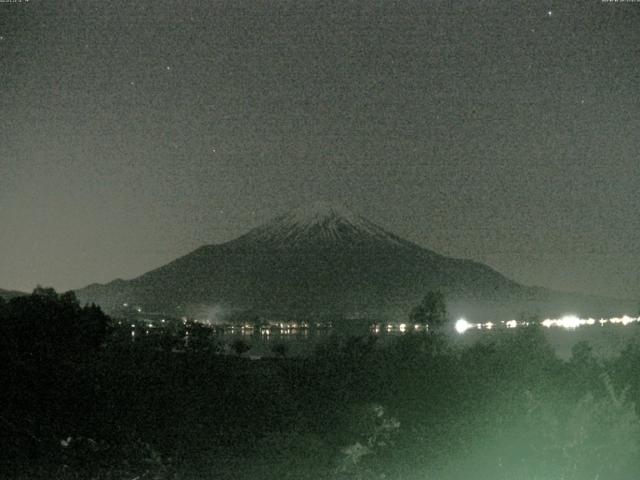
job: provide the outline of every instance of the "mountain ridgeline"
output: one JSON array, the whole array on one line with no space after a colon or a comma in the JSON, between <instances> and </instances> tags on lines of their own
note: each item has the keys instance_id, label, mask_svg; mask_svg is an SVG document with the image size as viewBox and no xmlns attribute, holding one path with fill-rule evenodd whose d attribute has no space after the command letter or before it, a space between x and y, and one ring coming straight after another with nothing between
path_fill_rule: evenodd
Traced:
<instances>
[{"instance_id":1,"label":"mountain ridgeline","mask_svg":"<svg viewBox=\"0 0 640 480\"><path fill-rule=\"evenodd\" d=\"M0 298L4 299L5 300L9 300L13 298L22 296L26 295L26 293L18 291L0 289Z\"/></svg>"},{"instance_id":2,"label":"mountain ridgeline","mask_svg":"<svg viewBox=\"0 0 640 480\"><path fill-rule=\"evenodd\" d=\"M485 318L513 317L522 313L561 314L570 308L572 312L596 315L622 312L629 302L553 292L545 289L520 285L481 263L443 256L397 236L344 208L317 202L309 207L294 210L250 231L241 237L220 245L206 245L168 264L131 280L116 280L107 284L94 284L76 292L81 301L94 302L111 312L125 303L140 305L146 310L172 314L198 315L210 308L221 308L225 311L249 311L279 317L346 318L363 317L380 319L403 318L428 290L439 289L446 294L452 315L465 314Z\"/></svg>"}]
</instances>

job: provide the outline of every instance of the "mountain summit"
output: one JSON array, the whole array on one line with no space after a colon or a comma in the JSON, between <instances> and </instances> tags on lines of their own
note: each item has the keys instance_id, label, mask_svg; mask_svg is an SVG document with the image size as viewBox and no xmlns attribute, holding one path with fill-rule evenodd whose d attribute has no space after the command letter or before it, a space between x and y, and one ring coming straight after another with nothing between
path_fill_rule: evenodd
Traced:
<instances>
[{"instance_id":1,"label":"mountain summit","mask_svg":"<svg viewBox=\"0 0 640 480\"><path fill-rule=\"evenodd\" d=\"M287 218L301 224L310 223L321 223L327 220L332 219L340 218L355 222L358 222L361 217L353 213L345 204L333 203L325 201L317 201L294 209L278 218Z\"/></svg>"},{"instance_id":2,"label":"mountain summit","mask_svg":"<svg viewBox=\"0 0 640 480\"><path fill-rule=\"evenodd\" d=\"M355 214L344 206L323 202L318 202L298 208L276 218L262 226L255 228L235 241L235 245L282 249L298 249L323 247L330 248L340 245L344 247L361 248L369 248L374 244L380 244L409 245L409 243L390 233L366 219Z\"/></svg>"},{"instance_id":3,"label":"mountain summit","mask_svg":"<svg viewBox=\"0 0 640 480\"><path fill-rule=\"evenodd\" d=\"M408 312L428 290L439 289L446 294L452 315L473 313L492 319L514 317L523 312L536 312L542 315L563 314L569 308L576 312L578 306L589 305L588 314L598 315L597 304L582 297L520 285L481 263L444 256L403 239L340 205L319 202L289 212L251 230L241 237L219 245L206 245L161 267L130 280L116 280L105 285L94 284L76 292L81 301L98 303L111 312L125 303L141 305L147 311L199 316L212 307L248 310L272 317L360 317L405 319Z\"/></svg>"}]
</instances>

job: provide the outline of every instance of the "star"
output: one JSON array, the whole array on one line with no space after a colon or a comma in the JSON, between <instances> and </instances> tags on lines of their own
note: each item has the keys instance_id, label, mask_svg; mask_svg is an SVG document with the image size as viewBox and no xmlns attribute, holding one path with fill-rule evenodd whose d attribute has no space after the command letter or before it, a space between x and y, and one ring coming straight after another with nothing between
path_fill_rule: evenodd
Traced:
<instances>
[{"instance_id":1,"label":"star","mask_svg":"<svg viewBox=\"0 0 640 480\"><path fill-rule=\"evenodd\" d=\"M169 71L171 70L171 67L170 66L166 66L166 70Z\"/></svg>"},{"instance_id":2,"label":"star","mask_svg":"<svg viewBox=\"0 0 640 480\"><path fill-rule=\"evenodd\" d=\"M548 16L552 16L553 13L552 10L549 10L547 13Z\"/></svg>"}]
</instances>

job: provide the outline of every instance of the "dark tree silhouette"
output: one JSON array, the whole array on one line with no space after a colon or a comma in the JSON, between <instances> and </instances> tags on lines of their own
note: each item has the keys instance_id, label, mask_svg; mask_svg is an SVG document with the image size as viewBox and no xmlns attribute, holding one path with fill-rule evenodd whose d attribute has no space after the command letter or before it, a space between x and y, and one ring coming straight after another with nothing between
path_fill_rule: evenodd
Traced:
<instances>
[{"instance_id":1,"label":"dark tree silhouette","mask_svg":"<svg viewBox=\"0 0 640 480\"><path fill-rule=\"evenodd\" d=\"M96 403L95 386L91 384L86 368L95 358L95 354L104 342L109 332L109 319L96 305L80 306L73 292L58 295L53 289L37 287L32 294L13 298L8 302L0 302L0 410L0 428L10 431L10 435L0 440L0 457L22 455L34 458L39 450L46 449L79 418L88 414Z\"/></svg>"},{"instance_id":2,"label":"dark tree silhouette","mask_svg":"<svg viewBox=\"0 0 640 480\"><path fill-rule=\"evenodd\" d=\"M192 321L188 323L189 329L189 335L188 348L197 351L202 351L219 352L219 345L215 337L214 330L210 326L197 322Z\"/></svg>"},{"instance_id":3,"label":"dark tree silhouette","mask_svg":"<svg viewBox=\"0 0 640 480\"><path fill-rule=\"evenodd\" d=\"M437 330L444 326L447 320L447 315L445 298L443 293L439 291L429 291L424 297L419 305L413 308L409 316L412 323L425 325L431 330Z\"/></svg>"},{"instance_id":4,"label":"dark tree silhouette","mask_svg":"<svg viewBox=\"0 0 640 480\"><path fill-rule=\"evenodd\" d=\"M4 353L15 360L20 359L27 361L69 358L92 351L102 344L109 332L109 319L95 304L81 307L74 293L70 291L60 295L50 288L37 287L31 295L13 298L1 308L0 336L11 339L11 342L3 343L3 347L8 349Z\"/></svg>"},{"instance_id":5,"label":"dark tree silhouette","mask_svg":"<svg viewBox=\"0 0 640 480\"><path fill-rule=\"evenodd\" d=\"M287 355L289 348L287 344L280 342L274 344L271 348L272 353L273 353L278 357L283 358Z\"/></svg>"},{"instance_id":6,"label":"dark tree silhouette","mask_svg":"<svg viewBox=\"0 0 640 480\"><path fill-rule=\"evenodd\" d=\"M250 350L251 346L244 340L240 338L234 340L231 344L231 348L236 354L236 355L240 356Z\"/></svg>"}]
</instances>

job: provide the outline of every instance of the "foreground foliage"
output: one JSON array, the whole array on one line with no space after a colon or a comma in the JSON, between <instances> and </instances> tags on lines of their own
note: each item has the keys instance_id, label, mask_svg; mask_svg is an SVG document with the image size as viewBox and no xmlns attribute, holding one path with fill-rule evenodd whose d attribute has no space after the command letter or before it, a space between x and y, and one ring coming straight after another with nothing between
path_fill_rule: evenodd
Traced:
<instances>
[{"instance_id":1,"label":"foreground foliage","mask_svg":"<svg viewBox=\"0 0 640 480\"><path fill-rule=\"evenodd\" d=\"M485 341L463 349L453 348L442 334L408 334L382 344L376 337L329 337L307 358L290 358L283 347L274 348L274 358L253 361L243 355L245 345L232 346L236 354L226 355L207 329L195 326L188 345L181 344L174 335L163 339L131 342L95 307L81 307L72 295L39 289L31 296L0 303L1 352L0 419L4 432L0 444L1 478L58 479L290 479L600 479L623 480L637 478L640 440L638 412L640 345L631 345L617 358L604 364L594 358L587 344L576 346L571 362L560 361L537 328L497 333Z\"/></svg>"}]
</instances>

